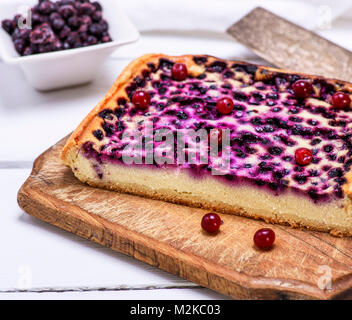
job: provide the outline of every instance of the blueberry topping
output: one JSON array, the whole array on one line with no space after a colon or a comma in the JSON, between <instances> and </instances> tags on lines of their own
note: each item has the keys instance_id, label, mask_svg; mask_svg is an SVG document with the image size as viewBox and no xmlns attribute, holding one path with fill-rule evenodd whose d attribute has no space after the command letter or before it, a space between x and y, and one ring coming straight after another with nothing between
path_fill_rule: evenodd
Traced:
<instances>
[{"instance_id":1,"label":"blueberry topping","mask_svg":"<svg viewBox=\"0 0 352 320\"><path fill-rule=\"evenodd\" d=\"M102 128L103 128L105 132L108 137L112 136L116 130L115 131L115 126L112 124L108 123L104 123L102 126Z\"/></svg>"},{"instance_id":2,"label":"blueberry topping","mask_svg":"<svg viewBox=\"0 0 352 320\"><path fill-rule=\"evenodd\" d=\"M343 174L343 172L341 168L333 168L335 169L331 169L328 173L329 177L332 178L337 177L341 177Z\"/></svg>"},{"instance_id":3,"label":"blueberry topping","mask_svg":"<svg viewBox=\"0 0 352 320\"><path fill-rule=\"evenodd\" d=\"M205 64L207 61L208 60L207 57L197 56L196 55L193 59L196 64L199 65Z\"/></svg>"},{"instance_id":4,"label":"blueberry topping","mask_svg":"<svg viewBox=\"0 0 352 320\"><path fill-rule=\"evenodd\" d=\"M207 71L211 72L215 72L220 73L226 68L226 63L222 61L214 61L207 67Z\"/></svg>"},{"instance_id":5,"label":"blueberry topping","mask_svg":"<svg viewBox=\"0 0 352 320\"><path fill-rule=\"evenodd\" d=\"M94 131L93 130L93 134L98 140L102 140L104 135L102 134L104 133L100 130L98 129Z\"/></svg>"},{"instance_id":6,"label":"blueberry topping","mask_svg":"<svg viewBox=\"0 0 352 320\"><path fill-rule=\"evenodd\" d=\"M323 146L325 147L323 148L326 153L330 153L333 149L333 146L331 145L325 145L327 146Z\"/></svg>"},{"instance_id":7,"label":"blueberry topping","mask_svg":"<svg viewBox=\"0 0 352 320\"><path fill-rule=\"evenodd\" d=\"M98 115L100 117L103 119L111 120L114 118L112 117L113 111L110 109L105 109L101 111L100 111Z\"/></svg>"},{"instance_id":8,"label":"blueberry topping","mask_svg":"<svg viewBox=\"0 0 352 320\"><path fill-rule=\"evenodd\" d=\"M281 155L283 151L283 149L279 147L275 146L271 147L269 147L268 150L270 154L277 156Z\"/></svg>"}]
</instances>

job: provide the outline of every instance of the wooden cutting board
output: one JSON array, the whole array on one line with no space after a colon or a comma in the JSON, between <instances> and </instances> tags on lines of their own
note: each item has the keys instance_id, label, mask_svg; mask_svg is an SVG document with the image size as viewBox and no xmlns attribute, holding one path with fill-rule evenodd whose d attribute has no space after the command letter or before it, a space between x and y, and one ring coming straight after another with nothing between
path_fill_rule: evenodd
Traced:
<instances>
[{"instance_id":1,"label":"wooden cutting board","mask_svg":"<svg viewBox=\"0 0 352 320\"><path fill-rule=\"evenodd\" d=\"M59 153L65 142L66 137L44 153L35 161L33 171L18 193L18 201L21 208L31 215L82 237L98 243L196 283L235 298L246 299L317 299L349 298L352 294L352 238L336 238L324 233L303 231L275 225L270 226L276 232L276 244L270 251L260 251L253 246L253 235L257 229L268 226L266 223L245 218L222 214L223 223L220 233L214 236L207 234L201 230L200 223L202 217L207 211L145 198L103 190L87 186L75 178L70 170L61 163ZM329 287L330 275L333 281Z\"/></svg>"}]
</instances>

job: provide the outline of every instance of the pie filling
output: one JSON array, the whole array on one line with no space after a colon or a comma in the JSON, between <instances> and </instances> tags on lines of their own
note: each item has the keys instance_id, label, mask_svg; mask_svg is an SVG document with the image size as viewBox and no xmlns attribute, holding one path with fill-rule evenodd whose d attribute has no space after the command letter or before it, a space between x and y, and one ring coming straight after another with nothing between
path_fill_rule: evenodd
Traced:
<instances>
[{"instance_id":1,"label":"pie filling","mask_svg":"<svg viewBox=\"0 0 352 320\"><path fill-rule=\"evenodd\" d=\"M229 166L224 174L213 177L229 184L248 183L270 190L277 195L290 188L308 196L316 202L329 200L343 197L341 186L346 183L345 175L349 170L352 163L352 146L351 142L352 130L352 115L350 109L335 109L331 104L331 97L336 91L335 86L321 78L310 80L313 90L309 98L296 98L291 85L302 77L297 75L272 72L268 76L265 70L259 70L255 65L234 63L218 60L209 62L207 57L199 56L193 59L205 71L196 77L189 75L182 81L173 79L171 75L172 61L162 58L157 65L149 63L125 90L130 100L117 98L117 109L104 109L98 114L102 121L101 128L91 132L98 141L88 141L83 144L81 151L84 156L96 160L95 170L98 176L103 179L101 165L105 163L114 163L124 165L123 156L127 151L126 147L138 142L125 135L140 132L143 145L141 152L143 165L155 168L172 167L184 169L196 178L205 175L211 175L217 160L210 157L206 164L185 162L180 164L177 151L195 148L195 144L186 140L185 146L175 146L164 158L166 163L162 164L154 160L147 162L147 149L155 154L164 154L163 141L157 141L144 132L146 123L151 124L153 136L165 129L176 137L177 133L190 129L196 130L229 129L229 146L225 147L228 155ZM138 109L131 101L134 93L140 90L149 93L151 99L149 107L145 110ZM295 162L295 151L300 148L308 148L314 154L311 162L303 167ZM228 97L233 100L234 106L231 113L224 115L218 112L216 106L218 99ZM200 142L200 152L207 155L209 151L208 140ZM224 152L220 145L219 156Z\"/></svg>"}]
</instances>

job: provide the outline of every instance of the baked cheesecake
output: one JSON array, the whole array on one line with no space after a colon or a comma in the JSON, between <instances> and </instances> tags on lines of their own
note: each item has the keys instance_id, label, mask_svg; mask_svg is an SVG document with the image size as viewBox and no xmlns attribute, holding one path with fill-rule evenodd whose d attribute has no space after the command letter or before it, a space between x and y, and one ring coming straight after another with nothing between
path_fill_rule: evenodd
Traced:
<instances>
[{"instance_id":1,"label":"baked cheesecake","mask_svg":"<svg viewBox=\"0 0 352 320\"><path fill-rule=\"evenodd\" d=\"M238 61L230 61L202 55L168 56L160 54L147 54L131 62L120 75L106 95L86 117L70 137L62 151L62 161L70 167L78 179L93 186L226 213L239 215L300 228L329 232L334 235L352 236L351 178L352 152L352 85L342 81L261 66Z\"/></svg>"}]
</instances>

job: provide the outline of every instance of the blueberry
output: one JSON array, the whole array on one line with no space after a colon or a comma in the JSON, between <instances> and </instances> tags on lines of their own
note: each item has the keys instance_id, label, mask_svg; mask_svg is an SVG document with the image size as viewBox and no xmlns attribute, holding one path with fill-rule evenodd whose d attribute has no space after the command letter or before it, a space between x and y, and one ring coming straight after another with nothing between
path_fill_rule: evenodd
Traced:
<instances>
[{"instance_id":1,"label":"blueberry","mask_svg":"<svg viewBox=\"0 0 352 320\"><path fill-rule=\"evenodd\" d=\"M318 200L319 198L319 194L318 196L317 190L313 189L310 189L308 192L308 194L310 197L311 198L314 200Z\"/></svg>"},{"instance_id":2,"label":"blueberry","mask_svg":"<svg viewBox=\"0 0 352 320\"><path fill-rule=\"evenodd\" d=\"M7 19L2 21L2 27L8 34L12 35L12 33L13 33L15 29L15 25L14 21Z\"/></svg>"},{"instance_id":3,"label":"blueberry","mask_svg":"<svg viewBox=\"0 0 352 320\"><path fill-rule=\"evenodd\" d=\"M118 98L117 102L119 106L125 106L127 102L126 98L123 97L119 97L121 98ZM122 108L118 108L115 112L116 114L116 112L120 112Z\"/></svg>"},{"instance_id":4,"label":"blueberry","mask_svg":"<svg viewBox=\"0 0 352 320\"><path fill-rule=\"evenodd\" d=\"M337 177L341 177L343 174L343 172L341 168L333 168L335 169L331 169L328 173L329 177L332 178Z\"/></svg>"},{"instance_id":5,"label":"blueberry","mask_svg":"<svg viewBox=\"0 0 352 320\"><path fill-rule=\"evenodd\" d=\"M281 154L283 151L283 149L279 147L275 146L271 146L273 147L269 147L268 150L270 154L275 155L281 155Z\"/></svg>"},{"instance_id":6,"label":"blueberry","mask_svg":"<svg viewBox=\"0 0 352 320\"><path fill-rule=\"evenodd\" d=\"M41 15L38 13L32 13L32 26L35 26L44 22L46 21L43 21L47 19L45 19L43 20Z\"/></svg>"},{"instance_id":7,"label":"blueberry","mask_svg":"<svg viewBox=\"0 0 352 320\"><path fill-rule=\"evenodd\" d=\"M112 41L111 37L107 35L108 36L104 36L101 38L101 42L104 43Z\"/></svg>"},{"instance_id":8,"label":"blueberry","mask_svg":"<svg viewBox=\"0 0 352 320\"><path fill-rule=\"evenodd\" d=\"M226 78L230 78L234 77L234 73L231 71L228 70L224 72L223 76L226 80Z\"/></svg>"},{"instance_id":9,"label":"blueberry","mask_svg":"<svg viewBox=\"0 0 352 320\"><path fill-rule=\"evenodd\" d=\"M99 129L98 129L94 131L93 130L93 135L99 140L101 141L102 140L104 136L103 132Z\"/></svg>"},{"instance_id":10,"label":"blueberry","mask_svg":"<svg viewBox=\"0 0 352 320\"><path fill-rule=\"evenodd\" d=\"M53 20L51 25L52 27L55 31L59 31L64 27L65 23L66 22L62 19L60 18L56 18L58 19Z\"/></svg>"},{"instance_id":11,"label":"blueberry","mask_svg":"<svg viewBox=\"0 0 352 320\"><path fill-rule=\"evenodd\" d=\"M73 16L68 19L68 25L71 29L72 30L77 30L80 26L81 22L79 18L77 16Z\"/></svg>"},{"instance_id":12,"label":"blueberry","mask_svg":"<svg viewBox=\"0 0 352 320\"><path fill-rule=\"evenodd\" d=\"M76 10L75 9L72 5L68 4L69 5L64 5L59 8L59 13L64 19L68 19L70 17L74 16L76 14Z\"/></svg>"},{"instance_id":13,"label":"blueberry","mask_svg":"<svg viewBox=\"0 0 352 320\"><path fill-rule=\"evenodd\" d=\"M88 45L87 40L90 35L89 36L88 32L79 31L82 29L78 30L79 38L80 36L80 41L84 43L84 46L87 46Z\"/></svg>"},{"instance_id":14,"label":"blueberry","mask_svg":"<svg viewBox=\"0 0 352 320\"><path fill-rule=\"evenodd\" d=\"M59 34L59 39L62 39L60 40L67 38L67 36L71 33L71 29L69 27L65 25Z\"/></svg>"},{"instance_id":15,"label":"blueberry","mask_svg":"<svg viewBox=\"0 0 352 320\"><path fill-rule=\"evenodd\" d=\"M311 141L311 145L314 146L320 143L322 140L318 138L316 138Z\"/></svg>"},{"instance_id":16,"label":"blueberry","mask_svg":"<svg viewBox=\"0 0 352 320\"><path fill-rule=\"evenodd\" d=\"M255 118L251 119L251 123L256 126L260 125L264 124L263 123L260 117L253 117Z\"/></svg>"},{"instance_id":17,"label":"blueberry","mask_svg":"<svg viewBox=\"0 0 352 320\"><path fill-rule=\"evenodd\" d=\"M53 21L57 19L61 19L61 17L59 13L55 12L54 12L50 14L49 20L53 22Z\"/></svg>"},{"instance_id":18,"label":"blueberry","mask_svg":"<svg viewBox=\"0 0 352 320\"><path fill-rule=\"evenodd\" d=\"M49 16L45 15L40 15L40 22L41 24L46 23L50 24L48 23L50 23L50 19Z\"/></svg>"},{"instance_id":19,"label":"blueberry","mask_svg":"<svg viewBox=\"0 0 352 320\"><path fill-rule=\"evenodd\" d=\"M277 104L273 101L269 100L270 101L267 101L266 105L269 106L274 106Z\"/></svg>"},{"instance_id":20,"label":"blueberry","mask_svg":"<svg viewBox=\"0 0 352 320\"><path fill-rule=\"evenodd\" d=\"M74 6L74 0L61 0L57 1L57 4L59 7L65 5L70 5Z\"/></svg>"},{"instance_id":21,"label":"blueberry","mask_svg":"<svg viewBox=\"0 0 352 320\"><path fill-rule=\"evenodd\" d=\"M194 62L198 65L205 64L207 61L208 60L207 57L197 56L193 58Z\"/></svg>"},{"instance_id":22,"label":"blueberry","mask_svg":"<svg viewBox=\"0 0 352 320\"><path fill-rule=\"evenodd\" d=\"M346 157L342 156L338 158L338 162L340 163L344 163L345 159L345 158Z\"/></svg>"},{"instance_id":23,"label":"blueberry","mask_svg":"<svg viewBox=\"0 0 352 320\"><path fill-rule=\"evenodd\" d=\"M294 159L290 156L284 156L282 159L287 162L290 162Z\"/></svg>"},{"instance_id":24,"label":"blueberry","mask_svg":"<svg viewBox=\"0 0 352 320\"><path fill-rule=\"evenodd\" d=\"M272 127L274 126L269 125L265 125L264 127L263 125L263 131L267 133L270 133L275 131L276 130Z\"/></svg>"},{"instance_id":25,"label":"blueberry","mask_svg":"<svg viewBox=\"0 0 352 320\"><path fill-rule=\"evenodd\" d=\"M95 8L97 11L102 11L102 7L99 2L92 2L92 4Z\"/></svg>"},{"instance_id":26,"label":"blueberry","mask_svg":"<svg viewBox=\"0 0 352 320\"><path fill-rule=\"evenodd\" d=\"M78 30L78 32L81 36L81 34L85 34L88 33L89 29L89 26L85 24L83 26L82 24Z\"/></svg>"},{"instance_id":27,"label":"blueberry","mask_svg":"<svg viewBox=\"0 0 352 320\"><path fill-rule=\"evenodd\" d=\"M87 45L93 45L97 44L98 40L97 39L95 36L90 35L88 36L86 41Z\"/></svg>"},{"instance_id":28,"label":"blueberry","mask_svg":"<svg viewBox=\"0 0 352 320\"><path fill-rule=\"evenodd\" d=\"M274 93L269 93L265 96L269 99L276 100L278 99L278 94Z\"/></svg>"},{"instance_id":29,"label":"blueberry","mask_svg":"<svg viewBox=\"0 0 352 320\"><path fill-rule=\"evenodd\" d=\"M333 146L331 145L326 145L325 147L324 145L324 150L326 153L330 153L333 149Z\"/></svg>"},{"instance_id":30,"label":"blueberry","mask_svg":"<svg viewBox=\"0 0 352 320\"><path fill-rule=\"evenodd\" d=\"M17 52L18 52L21 56L25 48L25 41L21 39L18 39L14 40L14 45Z\"/></svg>"},{"instance_id":31,"label":"blueberry","mask_svg":"<svg viewBox=\"0 0 352 320\"><path fill-rule=\"evenodd\" d=\"M20 29L16 27L13 32L11 36L12 40L20 39L21 37Z\"/></svg>"},{"instance_id":32,"label":"blueberry","mask_svg":"<svg viewBox=\"0 0 352 320\"><path fill-rule=\"evenodd\" d=\"M44 44L53 43L55 40L55 35L50 27L49 28L46 24L42 24L34 29L30 34L30 42L36 44Z\"/></svg>"},{"instance_id":33,"label":"blueberry","mask_svg":"<svg viewBox=\"0 0 352 320\"><path fill-rule=\"evenodd\" d=\"M84 45L80 40L76 42L73 46L73 48L80 48L84 46Z\"/></svg>"},{"instance_id":34,"label":"blueberry","mask_svg":"<svg viewBox=\"0 0 352 320\"><path fill-rule=\"evenodd\" d=\"M265 97L262 93L258 92L254 92L253 94L253 98L257 101L262 101L266 98Z\"/></svg>"},{"instance_id":35,"label":"blueberry","mask_svg":"<svg viewBox=\"0 0 352 320\"><path fill-rule=\"evenodd\" d=\"M276 107L272 109L272 112L280 112L281 110L281 108L280 107Z\"/></svg>"},{"instance_id":36,"label":"blueberry","mask_svg":"<svg viewBox=\"0 0 352 320\"><path fill-rule=\"evenodd\" d=\"M102 126L105 132L108 137L113 135L116 130L115 126L112 124L103 122L105 123Z\"/></svg>"},{"instance_id":37,"label":"blueberry","mask_svg":"<svg viewBox=\"0 0 352 320\"><path fill-rule=\"evenodd\" d=\"M243 93L239 92L235 92L233 95L234 99L240 101L245 102L243 101L247 101L247 96Z\"/></svg>"},{"instance_id":38,"label":"blueberry","mask_svg":"<svg viewBox=\"0 0 352 320\"><path fill-rule=\"evenodd\" d=\"M102 27L103 31L103 36L104 35L107 35L105 34L104 33L105 32L107 32L109 26L107 21L104 19L102 19L98 24Z\"/></svg>"},{"instance_id":39,"label":"blueberry","mask_svg":"<svg viewBox=\"0 0 352 320\"><path fill-rule=\"evenodd\" d=\"M39 48L37 44L30 43L30 44L29 46L32 52L32 54L40 53L39 52Z\"/></svg>"},{"instance_id":40,"label":"blueberry","mask_svg":"<svg viewBox=\"0 0 352 320\"><path fill-rule=\"evenodd\" d=\"M222 61L217 61L217 60L213 62L212 62L208 68L207 66L207 70L211 72L217 72L219 73L224 71L226 67L226 63Z\"/></svg>"},{"instance_id":41,"label":"blueberry","mask_svg":"<svg viewBox=\"0 0 352 320\"><path fill-rule=\"evenodd\" d=\"M96 23L95 23L93 24L89 27L90 34L91 33L93 35L97 36L101 36L102 34L105 30L103 30L103 28L100 24Z\"/></svg>"},{"instance_id":42,"label":"blueberry","mask_svg":"<svg viewBox=\"0 0 352 320\"><path fill-rule=\"evenodd\" d=\"M84 3L80 5L78 11L79 9L79 14L82 15L92 15L95 10L96 10L95 6L89 3Z\"/></svg>"},{"instance_id":43,"label":"blueberry","mask_svg":"<svg viewBox=\"0 0 352 320\"><path fill-rule=\"evenodd\" d=\"M257 66L253 65L248 65L245 67L247 72L250 74L255 74L257 70Z\"/></svg>"},{"instance_id":44,"label":"blueberry","mask_svg":"<svg viewBox=\"0 0 352 320\"><path fill-rule=\"evenodd\" d=\"M47 1L42 1L40 4L39 2L38 11L43 14L48 15L56 9L56 7L55 3L45 0Z\"/></svg>"},{"instance_id":45,"label":"blueberry","mask_svg":"<svg viewBox=\"0 0 352 320\"><path fill-rule=\"evenodd\" d=\"M294 180L298 182L298 184L305 184L307 180L307 176L306 176L302 174L298 174L294 176Z\"/></svg>"},{"instance_id":46,"label":"blueberry","mask_svg":"<svg viewBox=\"0 0 352 320\"><path fill-rule=\"evenodd\" d=\"M176 115L180 120L186 120L188 119L188 115L184 112L182 111L178 111Z\"/></svg>"},{"instance_id":47,"label":"blueberry","mask_svg":"<svg viewBox=\"0 0 352 320\"><path fill-rule=\"evenodd\" d=\"M72 46L76 45L74 44L76 43L80 41L80 40L79 36L77 32L71 32L67 37L66 41Z\"/></svg>"},{"instance_id":48,"label":"blueberry","mask_svg":"<svg viewBox=\"0 0 352 320\"><path fill-rule=\"evenodd\" d=\"M29 46L27 47L23 50L23 51L22 55L25 56L32 55L33 53L33 52L30 46Z\"/></svg>"},{"instance_id":49,"label":"blueberry","mask_svg":"<svg viewBox=\"0 0 352 320\"><path fill-rule=\"evenodd\" d=\"M92 18L90 16L84 15L80 17L81 23L81 25L86 25L88 28L92 23Z\"/></svg>"},{"instance_id":50,"label":"blueberry","mask_svg":"<svg viewBox=\"0 0 352 320\"><path fill-rule=\"evenodd\" d=\"M31 31L30 29L22 29L16 28L12 35L12 40L21 39L25 41L29 40L29 38Z\"/></svg>"},{"instance_id":51,"label":"blueberry","mask_svg":"<svg viewBox=\"0 0 352 320\"><path fill-rule=\"evenodd\" d=\"M102 12L100 11L95 11L92 15L92 19L94 22L98 22L101 21L102 17Z\"/></svg>"},{"instance_id":52,"label":"blueberry","mask_svg":"<svg viewBox=\"0 0 352 320\"><path fill-rule=\"evenodd\" d=\"M53 45L52 43L48 43L46 44L42 44L38 46L39 50L39 53L47 53L53 51Z\"/></svg>"}]
</instances>

